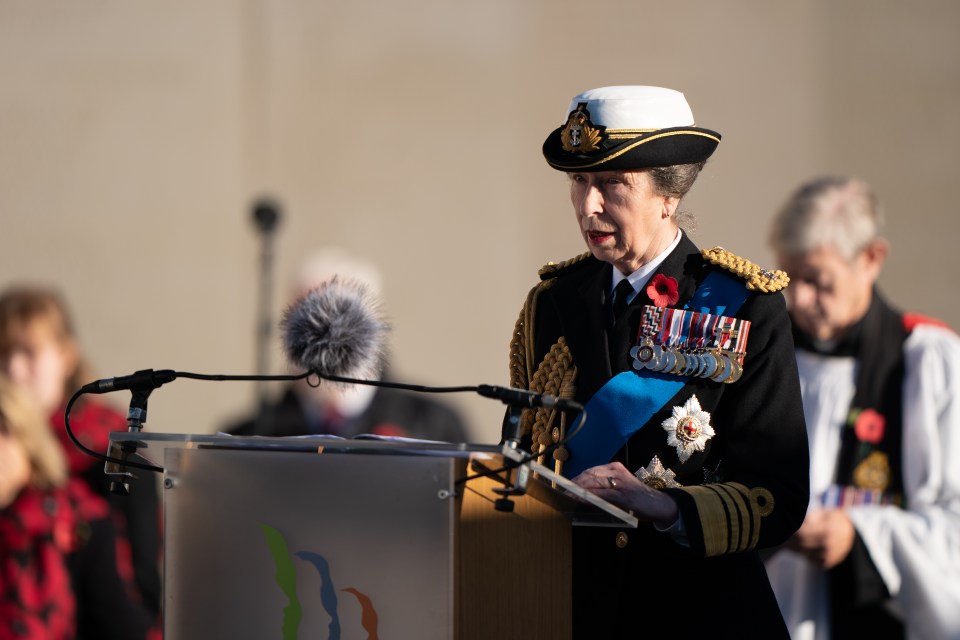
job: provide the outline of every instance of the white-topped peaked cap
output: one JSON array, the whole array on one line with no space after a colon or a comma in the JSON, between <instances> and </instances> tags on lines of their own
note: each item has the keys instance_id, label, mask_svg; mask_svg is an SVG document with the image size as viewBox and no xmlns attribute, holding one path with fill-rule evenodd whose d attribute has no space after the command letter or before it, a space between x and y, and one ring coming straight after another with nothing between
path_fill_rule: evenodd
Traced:
<instances>
[{"instance_id":1,"label":"white-topped peaked cap","mask_svg":"<svg viewBox=\"0 0 960 640\"><path fill-rule=\"evenodd\" d=\"M560 171L579 171L624 170L702 162L712 154L720 140L720 134L714 131L696 127L692 112L683 94L677 90L648 86L612 86L587 90L571 99L566 116L566 122L551 133L543 144L543 153L549 164Z\"/></svg>"},{"instance_id":2,"label":"white-topped peaked cap","mask_svg":"<svg viewBox=\"0 0 960 640\"><path fill-rule=\"evenodd\" d=\"M573 98L564 117L575 111L580 103L586 103L593 122L609 129L645 129L649 130L683 126L691 126L695 124L692 112L682 92L670 89L650 86L631 86L613 86L587 90Z\"/></svg>"}]
</instances>

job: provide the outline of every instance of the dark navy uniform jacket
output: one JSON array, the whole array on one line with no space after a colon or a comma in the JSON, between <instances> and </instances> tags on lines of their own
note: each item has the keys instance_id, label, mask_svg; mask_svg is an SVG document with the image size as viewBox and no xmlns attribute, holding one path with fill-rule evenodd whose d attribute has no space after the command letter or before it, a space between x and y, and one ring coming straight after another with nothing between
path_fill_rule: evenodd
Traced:
<instances>
[{"instance_id":1,"label":"dark navy uniform jacket","mask_svg":"<svg viewBox=\"0 0 960 640\"><path fill-rule=\"evenodd\" d=\"M682 542L642 521L637 529L574 527L574 599L572 606L576 638L651 637L774 638L788 637L757 550L782 543L801 525L808 503L808 448L790 325L782 293L750 293L733 316L751 321L742 376L734 384L693 377L612 456L633 472L648 466L655 456L675 474L680 487L665 489L677 500L687 538ZM552 373L540 367L547 354L561 346L569 361L562 371L562 388L552 389L585 404L616 374L631 369L628 354L637 337L643 306L653 303L643 290L631 301L629 329L614 335L609 328L607 300L612 267L589 256L558 268L543 270L541 282L529 294L512 342L511 383L541 392ZM660 424L694 394L716 432L703 449L682 463ZM677 280L679 299L673 307L682 308L710 272L722 268L708 262L686 235L656 271ZM591 429L589 417L583 431Z\"/></svg>"}]
</instances>

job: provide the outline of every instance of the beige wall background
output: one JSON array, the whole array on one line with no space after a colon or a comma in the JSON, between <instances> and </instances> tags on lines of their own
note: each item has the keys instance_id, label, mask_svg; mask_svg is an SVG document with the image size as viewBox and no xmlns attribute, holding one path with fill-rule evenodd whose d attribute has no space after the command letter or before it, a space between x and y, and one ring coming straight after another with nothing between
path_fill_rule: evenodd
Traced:
<instances>
[{"instance_id":1,"label":"beige wall background","mask_svg":"<svg viewBox=\"0 0 960 640\"><path fill-rule=\"evenodd\" d=\"M857 175L873 183L886 206L893 251L881 284L896 302L960 325L956 288L958 219L954 204L960 129L960 4L951 0L729 1L554 0L279 2L265 0L29 2L0 1L0 286L23 281L56 284L71 302L86 353L102 378L150 368L229 374L254 373L260 240L250 220L254 199L269 194L284 207L276 239L275 318L286 305L286 285L300 260L322 245L339 245L379 263L384 270L395 377L424 385L506 384L507 343L519 307L541 264L583 251L566 196L565 179L544 164L539 149L546 134L563 121L569 98L583 89L611 84L655 84L684 91L700 125L721 131L724 140L686 203L701 221L694 239L703 247L717 244L769 265L765 238L769 217L798 182L827 171ZM152 394L147 429L160 432L211 432L256 405L253 385L179 380ZM461 394L444 398L466 412L475 441L496 441L502 405ZM286 371L278 347L271 355L272 372ZM126 407L126 392L110 398Z\"/></svg>"}]
</instances>

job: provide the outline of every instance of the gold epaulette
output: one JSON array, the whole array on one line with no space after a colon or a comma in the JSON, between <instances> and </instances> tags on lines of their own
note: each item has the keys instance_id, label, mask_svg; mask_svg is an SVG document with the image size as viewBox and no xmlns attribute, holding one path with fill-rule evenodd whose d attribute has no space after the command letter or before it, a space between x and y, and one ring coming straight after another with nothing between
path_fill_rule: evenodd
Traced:
<instances>
[{"instance_id":1,"label":"gold epaulette","mask_svg":"<svg viewBox=\"0 0 960 640\"><path fill-rule=\"evenodd\" d=\"M538 274L542 280L559 276L565 271L581 263L592 255L589 251L559 263L550 262L545 265L539 270Z\"/></svg>"},{"instance_id":2,"label":"gold epaulette","mask_svg":"<svg viewBox=\"0 0 960 640\"><path fill-rule=\"evenodd\" d=\"M721 267L746 280L747 289L764 293L772 293L782 290L788 286L790 279L787 273L781 270L767 270L745 259L727 251L721 247L715 247L710 249L705 249L701 251L703 257L710 263Z\"/></svg>"}]
</instances>

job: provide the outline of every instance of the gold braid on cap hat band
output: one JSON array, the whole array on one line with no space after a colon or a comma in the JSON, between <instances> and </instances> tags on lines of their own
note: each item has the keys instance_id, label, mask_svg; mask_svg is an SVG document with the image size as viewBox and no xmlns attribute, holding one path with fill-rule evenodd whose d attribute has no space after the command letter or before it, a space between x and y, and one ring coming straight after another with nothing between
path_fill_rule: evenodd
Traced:
<instances>
[{"instance_id":1,"label":"gold braid on cap hat band","mask_svg":"<svg viewBox=\"0 0 960 640\"><path fill-rule=\"evenodd\" d=\"M589 164L571 165L566 165L551 161L548 161L550 165L561 170L568 169L572 170L590 168L604 164L632 150L638 146L666 137L681 135L691 135L704 137L716 141L719 145L720 139L713 135L698 131L686 130L679 131L670 131L644 138L594 162Z\"/></svg>"}]
</instances>

